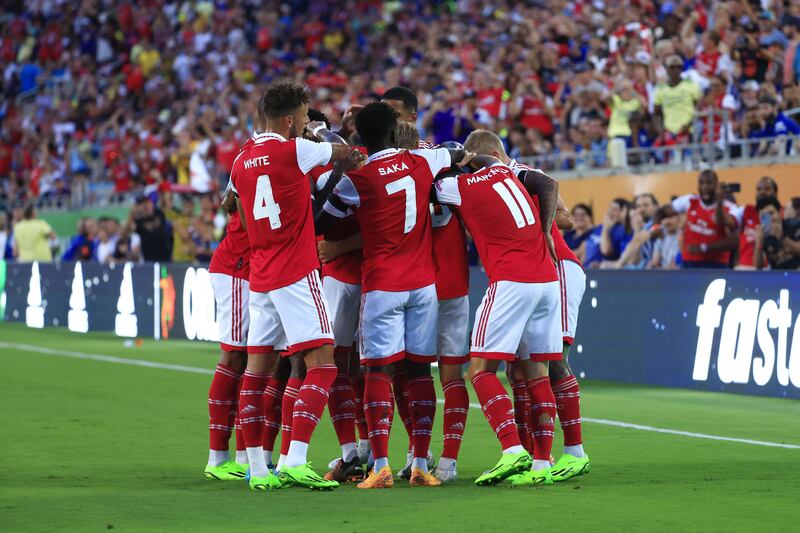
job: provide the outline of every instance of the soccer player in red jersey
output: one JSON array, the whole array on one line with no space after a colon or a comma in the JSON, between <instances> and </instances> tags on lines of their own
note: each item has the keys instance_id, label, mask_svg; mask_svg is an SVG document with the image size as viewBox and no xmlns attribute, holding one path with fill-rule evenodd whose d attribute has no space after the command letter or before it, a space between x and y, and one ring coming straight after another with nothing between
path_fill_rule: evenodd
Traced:
<instances>
[{"instance_id":1,"label":"soccer player in red jersey","mask_svg":"<svg viewBox=\"0 0 800 533\"><path fill-rule=\"evenodd\" d=\"M237 448L235 461L229 458L228 444L234 423L240 380L246 365L247 330L249 323L248 299L249 295L249 271L250 249L247 235L236 211L236 196L228 185L221 208L231 215L225 236L212 256L209 270L216 301L221 355L213 377L208 397L210 445L208 463L204 473L207 479L235 480L245 478L248 463L241 432L237 431Z\"/></svg>"},{"instance_id":2,"label":"soccer player in red jersey","mask_svg":"<svg viewBox=\"0 0 800 533\"><path fill-rule=\"evenodd\" d=\"M514 419L511 401L496 375L500 361L513 361L518 357L524 366L530 397L539 398L541 389L550 389L547 373L547 361L561 356L560 302L557 270L553 262L554 247L550 233L558 197L556 181L540 172L525 171L518 180L513 171L494 157L480 156L472 163L481 169L473 173L437 180L434 186L439 203L452 206L459 214L473 238L490 282L487 292L477 311L471 342L469 374L485 414L503 449L500 461L476 480L477 485L495 484L515 474L524 474L534 483L546 483L550 478L549 448L537 447L534 462L522 446ZM552 428L556 405L551 393L536 421L540 426ZM539 196L538 203L532 200L527 191ZM522 357L517 354L521 344L524 350Z\"/></svg>"},{"instance_id":3,"label":"soccer player in red jersey","mask_svg":"<svg viewBox=\"0 0 800 533\"><path fill-rule=\"evenodd\" d=\"M278 83L269 87L258 103L259 120L265 125L265 132L238 155L233 167L231 180L245 218L251 250L250 303L250 326L248 334L248 360L241 386L238 408L251 472L250 487L255 490L263 490L284 484L326 489L338 486L337 482L325 480L316 474L306 460L308 443L328 400L328 392L337 374L333 356L333 335L326 298L322 292L319 277L308 171L317 166L348 159L351 151L347 146L313 142L298 137L306 125L309 97L303 88L292 84ZM278 479L267 467L262 446L264 392L271 374L275 371L279 357L277 349L287 345L289 353L302 353L307 370L294 405L291 442Z\"/></svg>"},{"instance_id":4,"label":"soccer player in red jersey","mask_svg":"<svg viewBox=\"0 0 800 533\"><path fill-rule=\"evenodd\" d=\"M736 217L740 222L738 262L735 269L742 270L755 270L755 261L756 233L760 224L759 214L755 204L749 204L739 207ZM757 203L760 199L772 196L777 197L778 191L778 186L774 179L770 177L764 176L756 184L756 194L755 199Z\"/></svg>"},{"instance_id":5,"label":"soccer player in red jersey","mask_svg":"<svg viewBox=\"0 0 800 533\"><path fill-rule=\"evenodd\" d=\"M655 219L658 223L661 218L681 214L687 214L683 232L682 259L682 268L729 268L731 250L735 248L738 243L736 232L739 224L736 217L741 215L735 205L722 197L718 177L715 171L709 169L701 172L698 177L698 194L689 194L676 198L669 204L662 206L656 213Z\"/></svg>"},{"instance_id":6,"label":"soccer player in red jersey","mask_svg":"<svg viewBox=\"0 0 800 533\"><path fill-rule=\"evenodd\" d=\"M560 230L572 228L572 216L559 197L555 218L551 230L556 255L561 297L561 324L563 340L563 359L549 361L549 380L556 403L556 407L564 438L564 453L551 470L554 481L561 481L590 471L589 459L583 449L582 442L580 408L580 388L568 362L568 355L574 339L580 305L586 286L586 277L579 260L566 244ZM526 427L520 429L520 437L528 450L533 451L535 442L544 442L545 447L552 447L545 441L552 440L552 431L547 428L533 429L539 414L530 404L547 403L537 400L532 402L528 393L524 372L520 365L509 365L509 380L512 384L515 398L515 419ZM516 175L533 169L508 157L499 137L491 131L477 130L467 138L466 145L474 153L494 156L513 170Z\"/></svg>"},{"instance_id":7,"label":"soccer player in red jersey","mask_svg":"<svg viewBox=\"0 0 800 533\"><path fill-rule=\"evenodd\" d=\"M364 402L371 446L375 460L373 469L359 488L388 488L394 485L388 459L388 443L392 414L391 373L396 362L406 360L409 379L410 402L412 406L414 456L409 484L413 486L433 486L441 484L428 470L427 458L436 406L436 399L429 366L436 356L436 325L437 305L432 249L429 198L434 176L464 158L464 151L442 149L434 150L399 151L396 147L397 113L385 103L373 103L364 107L356 117L356 128L370 155L362 168L343 176L318 217L318 228L324 229L336 219L355 211L363 239L361 335L361 359L367 370Z\"/></svg>"}]
</instances>

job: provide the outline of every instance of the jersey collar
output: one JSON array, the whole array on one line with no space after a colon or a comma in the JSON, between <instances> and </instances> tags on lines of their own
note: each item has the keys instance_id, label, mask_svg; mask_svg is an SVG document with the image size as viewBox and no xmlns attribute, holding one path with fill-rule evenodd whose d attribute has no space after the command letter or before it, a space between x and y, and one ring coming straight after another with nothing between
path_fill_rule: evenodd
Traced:
<instances>
[{"instance_id":1,"label":"jersey collar","mask_svg":"<svg viewBox=\"0 0 800 533\"><path fill-rule=\"evenodd\" d=\"M278 140L285 143L286 139L279 134L272 132L256 132L255 137L253 137L257 140L262 140L273 139Z\"/></svg>"},{"instance_id":2,"label":"jersey collar","mask_svg":"<svg viewBox=\"0 0 800 533\"><path fill-rule=\"evenodd\" d=\"M367 164L375 160L393 155L400 152L395 148L388 148L383 150L382 150L371 155L367 157Z\"/></svg>"}]
</instances>

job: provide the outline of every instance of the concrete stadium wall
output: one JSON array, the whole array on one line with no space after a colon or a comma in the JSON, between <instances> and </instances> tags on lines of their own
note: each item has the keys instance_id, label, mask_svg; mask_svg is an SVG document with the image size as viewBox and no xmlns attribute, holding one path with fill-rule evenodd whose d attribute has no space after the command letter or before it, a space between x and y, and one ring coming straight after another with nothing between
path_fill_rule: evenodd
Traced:
<instances>
[{"instance_id":1,"label":"concrete stadium wall","mask_svg":"<svg viewBox=\"0 0 800 533\"><path fill-rule=\"evenodd\" d=\"M659 202L666 202L674 195L680 195L697 192L697 171L683 172L636 174L625 174L607 177L581 178L560 181L560 193L569 208L578 203L586 203L592 206L595 211L595 222L600 223L606 207L615 197L631 198L637 194L648 192L655 194ZM779 196L782 203L786 204L793 197L800 197L800 164L776 164L734 168L716 169L721 180L730 183L741 183L742 192L736 195L738 201L743 204L754 202L756 181L763 176L773 177L779 183Z\"/></svg>"}]
</instances>

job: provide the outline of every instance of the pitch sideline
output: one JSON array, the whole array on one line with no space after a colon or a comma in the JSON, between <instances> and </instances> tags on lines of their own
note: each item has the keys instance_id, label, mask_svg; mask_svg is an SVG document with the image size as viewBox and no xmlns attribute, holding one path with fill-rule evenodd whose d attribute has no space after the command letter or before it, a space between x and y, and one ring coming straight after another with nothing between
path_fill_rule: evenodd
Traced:
<instances>
[{"instance_id":1,"label":"pitch sideline","mask_svg":"<svg viewBox=\"0 0 800 533\"><path fill-rule=\"evenodd\" d=\"M138 359L132 359L113 356L54 349L31 345L14 343L0 342L0 348L7 348L49 355L143 367L178 371L198 374L213 375L213 370L205 368L156 362ZM800 449L800 445L789 444L730 437L691 432L604 419L589 418L583 417L584 422L636 430L703 439L788 449ZM470 408L477 409L481 408L480 404L470 403ZM437 403L444 403L440 398Z\"/></svg>"}]
</instances>

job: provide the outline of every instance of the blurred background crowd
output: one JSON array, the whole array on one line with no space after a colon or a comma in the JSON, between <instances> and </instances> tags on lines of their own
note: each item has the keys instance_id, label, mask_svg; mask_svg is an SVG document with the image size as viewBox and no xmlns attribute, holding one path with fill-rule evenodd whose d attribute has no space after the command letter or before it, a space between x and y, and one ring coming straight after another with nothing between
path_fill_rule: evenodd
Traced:
<instances>
[{"instance_id":1,"label":"blurred background crowd","mask_svg":"<svg viewBox=\"0 0 800 533\"><path fill-rule=\"evenodd\" d=\"M628 148L627 164L667 164L670 153L636 151L697 142L727 150L726 156L783 154L794 150L791 142L773 143L775 136L800 134L793 116L800 104L800 0L545 0L483 2L463 0L445 2L348 0L343 2L231 0L189 2L165 0L7 0L0 16L0 208L8 214L1 230L7 254L13 256L11 224L25 219L25 205L77 207L138 198L128 220L84 220L76 238L116 243L91 248L96 259L170 257L174 260L203 260L224 232L224 220L216 214L215 199L226 180L239 146L253 131L251 114L262 88L271 81L288 78L311 87L315 106L329 117L335 130L350 105L369 102L391 86L407 85L417 93L420 104L418 126L423 138L433 143L464 139L473 129L488 128L501 134L510 155L556 171L617 166L614 147ZM169 232L170 251L147 245L147 232ZM635 231L637 209L625 198L626 230ZM591 263L599 265L618 260L615 252ZM755 140L751 145L728 145L742 139Z\"/></svg>"}]
</instances>

